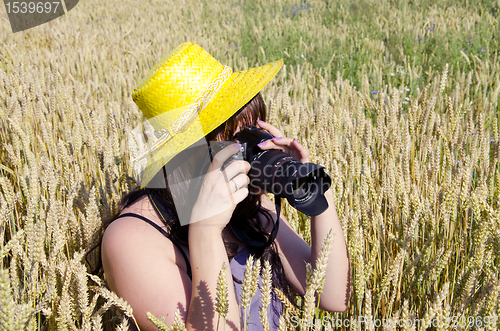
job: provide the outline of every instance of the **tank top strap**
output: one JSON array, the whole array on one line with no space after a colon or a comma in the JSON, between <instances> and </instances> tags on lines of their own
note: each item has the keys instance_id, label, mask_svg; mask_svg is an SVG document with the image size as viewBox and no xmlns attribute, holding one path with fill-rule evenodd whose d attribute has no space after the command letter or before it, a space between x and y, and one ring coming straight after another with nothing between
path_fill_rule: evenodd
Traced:
<instances>
[{"instance_id":1,"label":"tank top strap","mask_svg":"<svg viewBox=\"0 0 500 331\"><path fill-rule=\"evenodd\" d=\"M151 225L161 233L173 243L181 253L185 261L187 268L187 274L190 279L192 279L192 273L190 263L185 253L177 239L174 237L170 235L163 229L158 225L149 219L141 215L133 213L126 213L117 217L116 219L124 217L135 217L140 219Z\"/></svg>"}]
</instances>

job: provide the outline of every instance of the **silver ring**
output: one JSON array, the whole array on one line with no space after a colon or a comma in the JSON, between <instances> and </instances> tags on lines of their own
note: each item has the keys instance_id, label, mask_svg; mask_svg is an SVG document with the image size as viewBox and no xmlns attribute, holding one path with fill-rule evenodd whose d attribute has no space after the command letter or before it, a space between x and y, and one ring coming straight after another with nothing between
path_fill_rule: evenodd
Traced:
<instances>
[{"instance_id":1,"label":"silver ring","mask_svg":"<svg viewBox=\"0 0 500 331\"><path fill-rule=\"evenodd\" d=\"M236 191L240 189L240 187L237 183L237 182L232 179L232 180L236 187Z\"/></svg>"}]
</instances>

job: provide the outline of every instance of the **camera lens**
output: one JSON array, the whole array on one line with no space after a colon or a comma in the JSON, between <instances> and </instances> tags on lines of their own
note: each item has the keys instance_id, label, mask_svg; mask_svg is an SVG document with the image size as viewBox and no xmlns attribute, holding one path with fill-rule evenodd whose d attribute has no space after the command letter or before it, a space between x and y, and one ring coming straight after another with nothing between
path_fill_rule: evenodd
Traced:
<instances>
[{"instance_id":1,"label":"camera lens","mask_svg":"<svg viewBox=\"0 0 500 331\"><path fill-rule=\"evenodd\" d=\"M273 138L270 134L259 128L255 127L247 127L236 134L235 138L241 143L245 150L243 153L245 159L251 164L251 168L248 174L250 178L250 187L257 188L287 199L292 206L298 210L310 216L318 215L328 208L328 204L323 194L331 186L331 179L325 171L323 167L313 163L303 163L289 155L279 150L273 149L269 149L263 150L258 147L258 143Z\"/></svg>"},{"instance_id":2,"label":"camera lens","mask_svg":"<svg viewBox=\"0 0 500 331\"><path fill-rule=\"evenodd\" d=\"M296 179L292 182L293 188L293 194L294 198L299 199L304 197L309 191L310 187L309 182L309 178L307 177L302 177L297 179Z\"/></svg>"}]
</instances>

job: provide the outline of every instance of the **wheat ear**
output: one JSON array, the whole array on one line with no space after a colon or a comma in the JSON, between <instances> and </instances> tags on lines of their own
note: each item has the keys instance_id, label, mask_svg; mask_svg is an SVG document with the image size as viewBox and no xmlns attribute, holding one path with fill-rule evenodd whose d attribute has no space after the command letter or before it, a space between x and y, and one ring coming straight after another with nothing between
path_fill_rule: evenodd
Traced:
<instances>
[{"instance_id":1,"label":"wheat ear","mask_svg":"<svg viewBox=\"0 0 500 331\"><path fill-rule=\"evenodd\" d=\"M274 291L278 298L283 304L285 306L285 310L289 312L290 312L290 314L294 316L298 316L299 312L297 308L295 307L281 290L277 288L273 288Z\"/></svg>"},{"instance_id":2,"label":"wheat ear","mask_svg":"<svg viewBox=\"0 0 500 331\"><path fill-rule=\"evenodd\" d=\"M119 331L128 331L130 330L129 323L127 318L123 318L121 323L118 325L116 330Z\"/></svg>"},{"instance_id":3,"label":"wheat ear","mask_svg":"<svg viewBox=\"0 0 500 331\"><path fill-rule=\"evenodd\" d=\"M271 270L271 266L268 260L264 260L264 267L262 276L261 299L261 304L259 308L259 312L260 318L264 331L270 331L270 329L267 311L270 303L271 297L271 279L272 275Z\"/></svg>"},{"instance_id":4,"label":"wheat ear","mask_svg":"<svg viewBox=\"0 0 500 331\"><path fill-rule=\"evenodd\" d=\"M217 323L217 329L218 329L220 317L226 318L228 311L229 306L228 297L228 290L226 278L226 266L225 261L222 266L217 280L216 295L216 311L219 315Z\"/></svg>"},{"instance_id":5,"label":"wheat ear","mask_svg":"<svg viewBox=\"0 0 500 331\"><path fill-rule=\"evenodd\" d=\"M244 277L241 288L240 302L243 309L244 315L244 324L247 328L247 309L249 306L252 298L256 291L253 287L257 285L254 281L254 273L253 268L254 270L253 262L254 260L252 254L247 259L244 273Z\"/></svg>"},{"instance_id":6,"label":"wheat ear","mask_svg":"<svg viewBox=\"0 0 500 331\"><path fill-rule=\"evenodd\" d=\"M4 260L3 259L9 252L12 248L19 240L24 234L24 230L23 229L19 229L16 234L12 237L10 241L5 244L0 250L0 260Z\"/></svg>"},{"instance_id":7,"label":"wheat ear","mask_svg":"<svg viewBox=\"0 0 500 331\"><path fill-rule=\"evenodd\" d=\"M179 309L176 309L174 317L174 321L172 324L172 331L187 331L187 330L184 323L183 323L181 318Z\"/></svg>"},{"instance_id":8,"label":"wheat ear","mask_svg":"<svg viewBox=\"0 0 500 331\"><path fill-rule=\"evenodd\" d=\"M328 259L333 241L333 234L331 229L325 238L325 239L321 250L310 279L304 298L304 313L303 318L308 318L312 316L314 310L315 302L315 293L321 294L325 279Z\"/></svg>"},{"instance_id":9,"label":"wheat ear","mask_svg":"<svg viewBox=\"0 0 500 331\"><path fill-rule=\"evenodd\" d=\"M160 331L170 331L170 329L164 320L165 319L155 317L151 312L147 312L147 316L148 320L152 322L158 329Z\"/></svg>"},{"instance_id":10,"label":"wheat ear","mask_svg":"<svg viewBox=\"0 0 500 331\"><path fill-rule=\"evenodd\" d=\"M424 322L422 326L422 330L424 330L428 328L431 324L433 318L435 317L438 310L442 310L442 304L443 300L447 297L449 290L449 283L446 283L443 287L443 289L438 293L434 302L429 308L425 314L423 320L424 318Z\"/></svg>"}]
</instances>

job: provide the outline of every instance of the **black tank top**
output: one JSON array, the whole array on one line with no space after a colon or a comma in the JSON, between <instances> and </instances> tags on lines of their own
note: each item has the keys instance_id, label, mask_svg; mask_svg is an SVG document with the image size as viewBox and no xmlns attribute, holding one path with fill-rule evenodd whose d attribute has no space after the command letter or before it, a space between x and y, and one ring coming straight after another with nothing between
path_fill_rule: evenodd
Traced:
<instances>
[{"instance_id":1,"label":"black tank top","mask_svg":"<svg viewBox=\"0 0 500 331\"><path fill-rule=\"evenodd\" d=\"M173 243L178 249L181 253L185 261L187 268L187 275L188 275L190 279L192 279L192 275L190 263L185 253L177 239L174 237L170 235L163 229L155 223L147 218L141 215L133 213L126 213L117 217L116 219L124 217L135 217L140 219L146 222L151 225L161 233Z\"/></svg>"}]
</instances>

